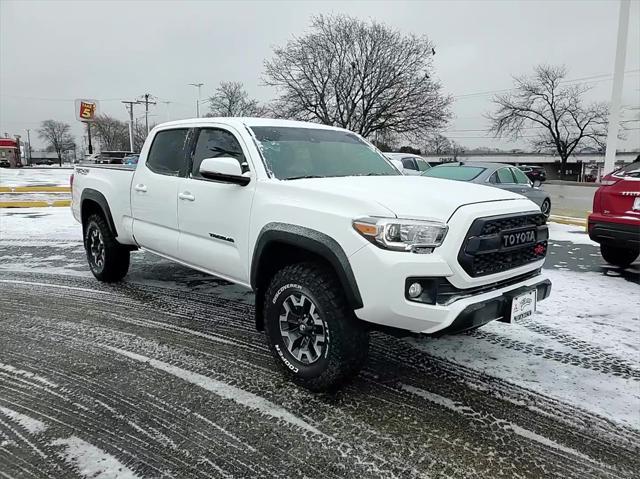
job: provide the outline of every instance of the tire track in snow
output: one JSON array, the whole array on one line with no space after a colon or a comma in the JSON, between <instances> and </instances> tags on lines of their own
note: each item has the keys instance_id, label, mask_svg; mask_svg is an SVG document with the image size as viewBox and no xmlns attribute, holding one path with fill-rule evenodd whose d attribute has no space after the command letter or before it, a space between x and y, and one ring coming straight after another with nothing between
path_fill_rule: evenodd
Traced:
<instances>
[{"instance_id":1,"label":"tire track in snow","mask_svg":"<svg viewBox=\"0 0 640 479\"><path fill-rule=\"evenodd\" d=\"M103 346L111 351L136 361L148 364L153 367L205 389L225 399L231 400L250 409L253 409L277 420L281 420L316 435L323 437L327 440L333 441L333 439L288 411L265 399L252 393L215 379L174 366L168 363L135 353L109 346Z\"/></svg>"},{"instance_id":2,"label":"tire track in snow","mask_svg":"<svg viewBox=\"0 0 640 479\"><path fill-rule=\"evenodd\" d=\"M605 374L615 375L627 379L631 379L636 381L640 381L640 370L629 366L619 359L615 357L615 362L612 362L612 356L599 353L598 357L587 357L559 351L549 348L538 346L534 344L505 337L489 331L481 330L476 330L468 334L476 338L485 340L493 344L509 349L544 358L550 360L599 372Z\"/></svg>"},{"instance_id":3,"label":"tire track in snow","mask_svg":"<svg viewBox=\"0 0 640 479\"><path fill-rule=\"evenodd\" d=\"M385 395L380 393L379 388L381 387L380 380L376 380L371 391L365 388L363 392L361 382L356 382L352 389L348 390L349 395L354 395L358 400L347 399L347 403L339 402L334 408L341 410L351 411L351 407L369 407L369 410L375 410L370 407L373 404L379 405L377 411L383 415L391 413L396 409L400 409L408 407L405 402L403 406L402 397L394 393L390 396ZM439 371L441 368L441 363L436 362L437 368L426 371L430 376L436 375L437 377L445 382L453 379L463 384L469 378L463 377L461 378L459 374L459 368L455 365L451 367L451 374L447 375L442 375ZM401 450L400 454L415 454L422 450L418 448L414 449L412 443L400 442L401 446L396 445L395 448ZM491 378L482 377L474 382L477 387L493 388L495 382ZM459 390L458 385L451 391L447 391L446 397L456 398L457 393L464 393L464 390ZM582 421L587 421L589 417L579 413L573 423L579 423ZM401 370L405 368L404 361L397 361L390 363L392 367L398 368L399 363ZM414 428L419 426L411 426L405 431L398 431L398 435L414 433ZM549 461L547 464L548 470L560 469L560 466ZM509 395L519 397L517 392L506 386L505 387ZM463 469L457 469L458 475L465 475L464 470L468 474L471 469L465 468ZM372 394L371 401L362 401L366 398L357 397L363 394L367 395ZM318 401L312 400L309 407L311 409L318 406ZM128 335L126 341L135 341L135 335ZM416 351L404 344L404 348L410 350L410 354L416 354ZM392 348L389 352L389 356L397 355L397 351ZM375 366L372 370L370 366L369 370L379 374L379 369ZM299 399L295 397L292 402L297 408ZM569 475L575 475L575 469L568 469ZM382 448L381 453L388 455L391 451L387 451ZM395 426L396 417L389 425L389 427ZM500 391L500 388L494 388L498 391L489 392L494 395ZM528 400L531 398L524 391L523 396ZM168 341L167 336L163 334L162 341ZM330 431L326 427L326 425L323 421L323 430ZM415 442L423 438L417 435L414 441ZM374 353L374 360L378 362L382 358L377 358ZM475 453L480 454L481 449L479 446ZM512 474L515 476L521 475L516 471ZM425 374L425 369L421 368L421 374ZM471 378L474 373L477 378L478 373L472 371ZM60 378L55 377L56 381L63 382ZM413 382L412 380L411 384L419 384L419 381ZM507 458L508 460L510 452L506 451ZM182 334L181 332L174 332L175 335ZM304 399L306 396L302 394L301 398ZM407 443L410 447L404 448ZM204 341L207 338L199 338ZM407 438L401 438L406 442ZM233 322L228 325L233 326ZM422 416L422 420L427 419ZM359 418L360 417L356 417L356 422ZM389 358L383 358L385 361ZM451 396L450 393L456 393ZM387 409L382 406L386 405ZM186 331L182 333L188 334ZM571 413L566 413L567 416ZM342 398L344 401L344 394Z\"/></svg>"}]
</instances>

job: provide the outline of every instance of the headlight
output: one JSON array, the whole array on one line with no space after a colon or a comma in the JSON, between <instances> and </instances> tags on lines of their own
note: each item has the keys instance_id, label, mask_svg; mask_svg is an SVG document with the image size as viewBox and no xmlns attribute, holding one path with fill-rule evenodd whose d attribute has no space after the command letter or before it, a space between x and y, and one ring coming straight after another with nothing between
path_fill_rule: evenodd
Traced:
<instances>
[{"instance_id":1,"label":"headlight","mask_svg":"<svg viewBox=\"0 0 640 479\"><path fill-rule=\"evenodd\" d=\"M353 225L354 229L367 239L378 246L391 250L402 251L416 251L426 248L434 248L442 244L448 228L446 224L434 221L426 221L390 218L374 218L368 217L354 220Z\"/></svg>"}]
</instances>

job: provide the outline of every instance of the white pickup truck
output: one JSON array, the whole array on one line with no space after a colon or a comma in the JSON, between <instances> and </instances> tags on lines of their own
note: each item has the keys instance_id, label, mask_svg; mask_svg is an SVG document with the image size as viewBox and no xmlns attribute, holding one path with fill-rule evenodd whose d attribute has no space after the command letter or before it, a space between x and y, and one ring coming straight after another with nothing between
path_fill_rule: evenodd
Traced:
<instances>
[{"instance_id":1,"label":"white pickup truck","mask_svg":"<svg viewBox=\"0 0 640 479\"><path fill-rule=\"evenodd\" d=\"M72 213L83 226L85 248L92 273L101 281L120 281L128 272L130 251L139 248L252 289L256 293L255 323L264 332L276 360L294 381L313 390L332 390L357 373L366 359L370 329L414 332L435 335L471 330L493 320L508 321L533 315L537 302L549 296L551 283L540 274L549 238L544 216L535 204L519 195L491 187L432 178L401 176L388 159L360 136L342 129L310 123L252 118L203 118L166 123L154 128L144 144L137 167L77 165L72 183Z\"/></svg>"}]
</instances>

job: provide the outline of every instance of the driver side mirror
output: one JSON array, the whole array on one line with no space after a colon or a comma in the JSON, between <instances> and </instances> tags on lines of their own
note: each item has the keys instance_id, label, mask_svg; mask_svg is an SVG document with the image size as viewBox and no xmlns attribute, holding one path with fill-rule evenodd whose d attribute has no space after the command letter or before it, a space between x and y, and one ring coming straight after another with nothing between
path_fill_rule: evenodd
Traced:
<instances>
[{"instance_id":1,"label":"driver side mirror","mask_svg":"<svg viewBox=\"0 0 640 479\"><path fill-rule=\"evenodd\" d=\"M535 187L540 187L542 183L541 182L541 181L537 179L533 181L532 186Z\"/></svg>"},{"instance_id":2,"label":"driver side mirror","mask_svg":"<svg viewBox=\"0 0 640 479\"><path fill-rule=\"evenodd\" d=\"M245 186L250 182L251 178L242 174L242 169L239 163L236 159L228 157L219 157L215 158L207 158L202 161L199 168L199 172L201 176L207 179L217 181L236 184L241 186Z\"/></svg>"}]
</instances>

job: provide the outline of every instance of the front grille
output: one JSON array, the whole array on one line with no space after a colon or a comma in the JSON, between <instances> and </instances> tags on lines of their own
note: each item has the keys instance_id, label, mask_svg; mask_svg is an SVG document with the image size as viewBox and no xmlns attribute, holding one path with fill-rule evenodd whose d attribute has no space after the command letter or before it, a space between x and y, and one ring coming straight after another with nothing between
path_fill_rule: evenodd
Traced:
<instances>
[{"instance_id":1,"label":"front grille","mask_svg":"<svg viewBox=\"0 0 640 479\"><path fill-rule=\"evenodd\" d=\"M544 258L547 251L548 230L545 216L539 213L534 214L504 215L476 219L473 223L461 248L458 257L459 262L463 268L470 276L475 277L493 274L523 266ZM530 230L535 228L536 238L535 242L513 247L504 247L502 240L502 234Z\"/></svg>"}]
</instances>

